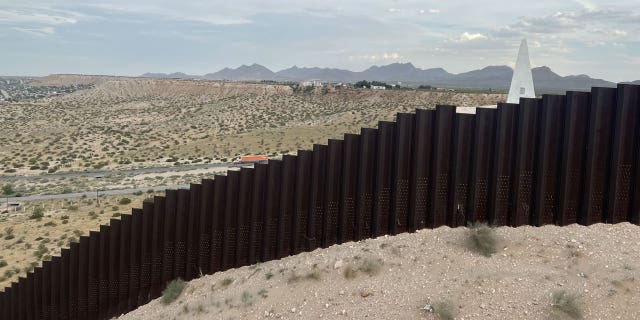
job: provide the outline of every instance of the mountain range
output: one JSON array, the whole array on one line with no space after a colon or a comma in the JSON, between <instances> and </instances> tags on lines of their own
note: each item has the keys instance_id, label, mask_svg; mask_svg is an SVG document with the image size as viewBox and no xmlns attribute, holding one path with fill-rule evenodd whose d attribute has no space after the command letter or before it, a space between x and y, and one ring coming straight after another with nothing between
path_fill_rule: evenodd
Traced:
<instances>
[{"instance_id":1,"label":"mountain range","mask_svg":"<svg viewBox=\"0 0 640 320\"><path fill-rule=\"evenodd\" d=\"M140 77L219 80L242 81L260 81L264 80L281 81L297 81L316 80L326 82L354 82L362 80L387 82L392 83L401 82L406 85L418 85L422 84L441 87L489 88L504 89L509 87L514 69L507 66L488 66L482 69L456 74L452 74L441 68L420 69L415 67L412 63L393 63L385 66L373 66L363 71L357 72L341 69L330 68L306 67L302 68L295 66L276 72L274 72L259 64L243 65L237 68L225 68L214 73L208 73L202 76L185 74L180 72L168 74L160 73L145 73ZM616 83L600 79L591 78L587 75L577 75L561 76L554 72L547 66L532 68L532 73L535 87L539 90L587 90L594 86L605 87L615 87ZM631 83L640 84L640 79Z\"/></svg>"}]
</instances>

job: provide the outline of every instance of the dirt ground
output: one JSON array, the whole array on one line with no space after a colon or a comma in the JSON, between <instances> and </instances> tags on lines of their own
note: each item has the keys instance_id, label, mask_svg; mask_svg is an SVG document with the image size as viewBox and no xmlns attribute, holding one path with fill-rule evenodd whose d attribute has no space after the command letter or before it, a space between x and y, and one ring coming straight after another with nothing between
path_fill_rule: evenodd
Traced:
<instances>
[{"instance_id":1,"label":"dirt ground","mask_svg":"<svg viewBox=\"0 0 640 320\"><path fill-rule=\"evenodd\" d=\"M167 306L157 299L120 319L441 319L577 319L580 315L585 319L640 319L639 295L640 281L636 281L640 265L640 227L625 223L615 225L522 227L518 228L502 227L496 229L498 244L496 253L489 258L471 251L466 244L468 228L442 228L342 244L278 260L240 268L203 277L188 283L179 298ZM554 294L578 297L574 302L552 304ZM422 310L427 305L433 306L433 313Z\"/></svg>"}]
</instances>

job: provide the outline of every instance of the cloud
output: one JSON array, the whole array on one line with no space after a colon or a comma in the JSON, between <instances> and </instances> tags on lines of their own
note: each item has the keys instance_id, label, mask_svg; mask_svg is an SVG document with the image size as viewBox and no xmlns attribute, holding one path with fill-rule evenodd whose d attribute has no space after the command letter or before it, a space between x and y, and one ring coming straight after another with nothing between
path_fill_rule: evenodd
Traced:
<instances>
[{"instance_id":1,"label":"cloud","mask_svg":"<svg viewBox=\"0 0 640 320\"><path fill-rule=\"evenodd\" d=\"M452 41L459 42L464 42L478 40L482 40L487 39L487 36L484 35L480 33L471 33L465 32L457 39L456 39Z\"/></svg>"},{"instance_id":2,"label":"cloud","mask_svg":"<svg viewBox=\"0 0 640 320\"><path fill-rule=\"evenodd\" d=\"M349 61L360 60L372 62L381 61L383 62L388 61L396 61L402 58L397 52L390 52L392 53L373 54L369 54L354 56L348 56Z\"/></svg>"},{"instance_id":3,"label":"cloud","mask_svg":"<svg viewBox=\"0 0 640 320\"><path fill-rule=\"evenodd\" d=\"M24 23L52 25L73 24L77 23L82 15L65 12L36 12L33 10L0 10L0 22L20 24Z\"/></svg>"},{"instance_id":4,"label":"cloud","mask_svg":"<svg viewBox=\"0 0 640 320\"><path fill-rule=\"evenodd\" d=\"M440 10L438 9L430 9L426 10L424 9L420 9L419 12L420 14L424 14L428 13L431 14L435 14L440 13Z\"/></svg>"},{"instance_id":5,"label":"cloud","mask_svg":"<svg viewBox=\"0 0 640 320\"><path fill-rule=\"evenodd\" d=\"M400 12L401 10L397 8L390 8L386 10L389 12L394 13Z\"/></svg>"},{"instance_id":6,"label":"cloud","mask_svg":"<svg viewBox=\"0 0 640 320\"><path fill-rule=\"evenodd\" d=\"M55 31L52 27L32 28L24 28L14 27L10 29L36 36L43 37L51 35L55 33Z\"/></svg>"}]
</instances>

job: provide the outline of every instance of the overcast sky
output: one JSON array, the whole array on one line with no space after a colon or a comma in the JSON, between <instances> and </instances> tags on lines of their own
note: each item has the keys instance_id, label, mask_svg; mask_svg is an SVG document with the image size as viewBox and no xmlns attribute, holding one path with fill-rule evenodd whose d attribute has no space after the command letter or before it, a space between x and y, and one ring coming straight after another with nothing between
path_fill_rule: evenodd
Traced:
<instances>
[{"instance_id":1,"label":"overcast sky","mask_svg":"<svg viewBox=\"0 0 640 320\"><path fill-rule=\"evenodd\" d=\"M276 71L295 65L342 68L359 71L373 65L383 65L395 62L411 62L418 68L444 67L449 72L457 73L494 65L513 65L521 38L528 38L532 66L546 65L562 75L584 74L613 81L640 80L640 0L593 1L589 0L526 0L427 1L399 0L378 1L298 0L198 0L0 0L0 75L44 75L52 73L69 73L137 75L147 72L185 72L191 74L203 74L227 67L258 63Z\"/></svg>"}]
</instances>

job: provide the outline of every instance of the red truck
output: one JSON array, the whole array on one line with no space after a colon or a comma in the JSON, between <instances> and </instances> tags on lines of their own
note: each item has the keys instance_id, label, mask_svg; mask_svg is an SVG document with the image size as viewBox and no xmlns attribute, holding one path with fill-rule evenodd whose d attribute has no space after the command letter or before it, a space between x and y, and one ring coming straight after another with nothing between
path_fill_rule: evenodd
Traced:
<instances>
[{"instance_id":1,"label":"red truck","mask_svg":"<svg viewBox=\"0 0 640 320\"><path fill-rule=\"evenodd\" d=\"M235 165L251 164L258 163L267 163L268 159L268 155L250 155L248 156L244 156L238 157L232 160L232 164Z\"/></svg>"}]
</instances>

